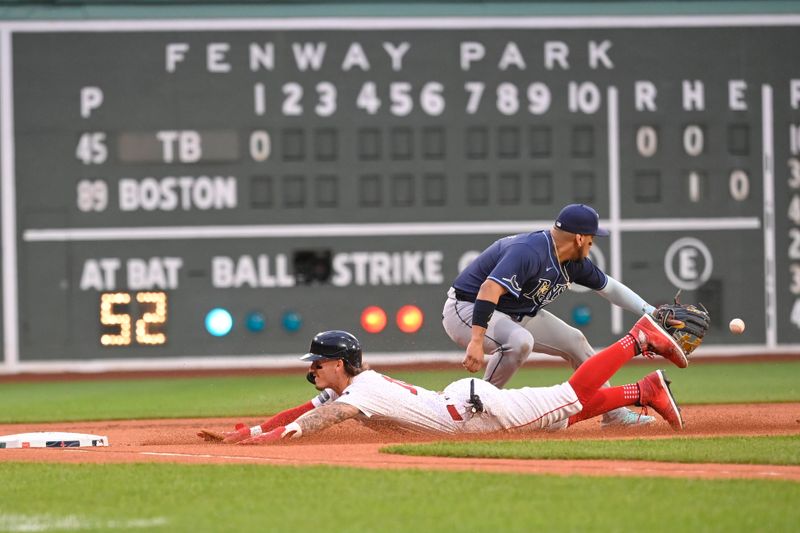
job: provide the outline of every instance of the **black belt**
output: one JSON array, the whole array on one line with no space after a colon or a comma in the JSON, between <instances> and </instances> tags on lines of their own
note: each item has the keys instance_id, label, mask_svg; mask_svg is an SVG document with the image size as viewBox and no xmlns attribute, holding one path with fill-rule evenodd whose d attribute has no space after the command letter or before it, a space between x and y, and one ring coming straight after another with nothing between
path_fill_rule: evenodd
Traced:
<instances>
[{"instance_id":1,"label":"black belt","mask_svg":"<svg viewBox=\"0 0 800 533\"><path fill-rule=\"evenodd\" d=\"M457 289L453 289L455 290L455 295L456 299L460 301L464 301L474 303L477 297L477 295L469 293Z\"/></svg>"}]
</instances>

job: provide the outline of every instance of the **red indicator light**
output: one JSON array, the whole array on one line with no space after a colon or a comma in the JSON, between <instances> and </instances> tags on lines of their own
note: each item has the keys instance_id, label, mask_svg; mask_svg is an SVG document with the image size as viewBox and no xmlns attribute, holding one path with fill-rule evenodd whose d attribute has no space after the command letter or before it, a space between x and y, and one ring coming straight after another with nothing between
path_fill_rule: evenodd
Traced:
<instances>
[{"instance_id":1,"label":"red indicator light","mask_svg":"<svg viewBox=\"0 0 800 533\"><path fill-rule=\"evenodd\" d=\"M362 311L361 318L361 324L364 330L370 333L379 333L384 329L387 323L387 316L383 309L377 306L369 306Z\"/></svg>"},{"instance_id":2,"label":"red indicator light","mask_svg":"<svg viewBox=\"0 0 800 533\"><path fill-rule=\"evenodd\" d=\"M423 312L416 306L412 305L405 305L398 310L396 317L397 326L403 333L415 333L421 328L424 318Z\"/></svg>"}]
</instances>

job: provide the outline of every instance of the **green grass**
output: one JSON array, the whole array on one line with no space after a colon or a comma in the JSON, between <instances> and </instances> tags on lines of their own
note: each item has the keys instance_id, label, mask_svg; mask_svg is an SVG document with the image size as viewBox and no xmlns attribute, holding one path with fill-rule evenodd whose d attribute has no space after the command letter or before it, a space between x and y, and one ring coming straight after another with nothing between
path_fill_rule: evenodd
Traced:
<instances>
[{"instance_id":1,"label":"green grass","mask_svg":"<svg viewBox=\"0 0 800 533\"><path fill-rule=\"evenodd\" d=\"M63 465L4 463L0 477L0 530L74 529L88 530L137 529L143 531L380 531L384 532L521 531L792 531L800 521L800 483L778 481L744 480L707 480L533 476L468 472L380 471L319 467L291 467L148 464L106 465Z\"/></svg>"},{"instance_id":2,"label":"green grass","mask_svg":"<svg viewBox=\"0 0 800 533\"><path fill-rule=\"evenodd\" d=\"M94 381L8 383L0 385L3 399L8 407L0 415L0 423L154 418L207 417L272 413L310 399L316 392L299 374L299 376L171 378Z\"/></svg>"},{"instance_id":3,"label":"green grass","mask_svg":"<svg viewBox=\"0 0 800 533\"><path fill-rule=\"evenodd\" d=\"M0 384L4 407L0 414L0 423L191 417L260 417L306 401L315 395L315 390L305 381L303 371L299 369L296 376L219 377L58 382L6 383ZM704 364L694 365L685 370L671 369L668 374L673 381L672 389L681 404L704 403L738 403L800 401L800 361L789 362ZM548 386L568 379L571 371L565 366L556 368L523 368L508 386ZM447 383L465 376L465 371L454 370L429 372L392 372L394 377L431 389L442 389ZM619 384L635 381L656 367L670 368L666 365L636 364L622 369L612 382Z\"/></svg>"},{"instance_id":4,"label":"green grass","mask_svg":"<svg viewBox=\"0 0 800 533\"><path fill-rule=\"evenodd\" d=\"M779 436L696 438L676 438L653 440L642 439L622 440L538 440L439 442L420 444L393 445L380 449L384 452L405 455L477 458L530 459L597 459L654 461L696 463L718 463L800 465L800 435Z\"/></svg>"}]
</instances>

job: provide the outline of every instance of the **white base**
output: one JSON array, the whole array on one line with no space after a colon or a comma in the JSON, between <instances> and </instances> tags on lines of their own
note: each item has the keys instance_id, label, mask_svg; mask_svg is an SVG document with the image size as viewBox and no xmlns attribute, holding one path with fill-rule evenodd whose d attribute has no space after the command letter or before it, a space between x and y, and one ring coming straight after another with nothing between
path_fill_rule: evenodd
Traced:
<instances>
[{"instance_id":1,"label":"white base","mask_svg":"<svg viewBox=\"0 0 800 533\"><path fill-rule=\"evenodd\" d=\"M108 446L108 437L88 434L61 432L36 432L2 436L0 436L0 448L54 448Z\"/></svg>"}]
</instances>

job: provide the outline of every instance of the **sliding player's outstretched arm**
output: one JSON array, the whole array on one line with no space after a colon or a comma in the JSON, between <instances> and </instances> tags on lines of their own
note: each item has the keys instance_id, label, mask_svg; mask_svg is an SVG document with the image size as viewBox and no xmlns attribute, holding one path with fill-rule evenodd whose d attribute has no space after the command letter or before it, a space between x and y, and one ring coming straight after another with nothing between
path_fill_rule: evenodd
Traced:
<instances>
[{"instance_id":1,"label":"sliding player's outstretched arm","mask_svg":"<svg viewBox=\"0 0 800 533\"><path fill-rule=\"evenodd\" d=\"M263 444L274 443L287 438L297 438L304 435L313 435L348 419L356 417L359 413L359 409L351 405L339 402L335 402L325 405L306 413L290 424L278 427L269 432L241 441L240 444Z\"/></svg>"},{"instance_id":2,"label":"sliding player's outstretched arm","mask_svg":"<svg viewBox=\"0 0 800 533\"><path fill-rule=\"evenodd\" d=\"M211 442L234 443L269 432L278 427L282 427L294 421L299 417L315 408L315 404L312 400L300 405L280 412L258 425L249 428L245 424L239 423L232 432L220 432L209 430L201 430L197 435L207 441Z\"/></svg>"}]
</instances>

